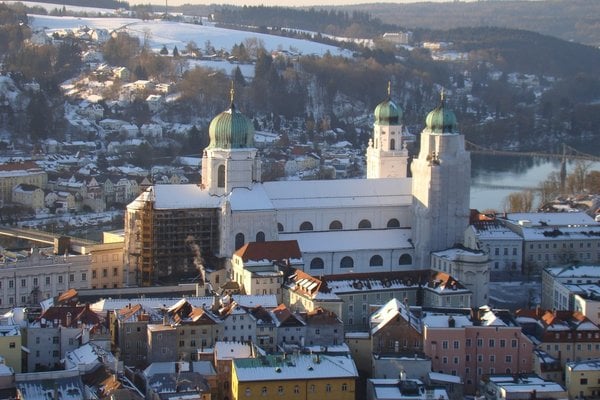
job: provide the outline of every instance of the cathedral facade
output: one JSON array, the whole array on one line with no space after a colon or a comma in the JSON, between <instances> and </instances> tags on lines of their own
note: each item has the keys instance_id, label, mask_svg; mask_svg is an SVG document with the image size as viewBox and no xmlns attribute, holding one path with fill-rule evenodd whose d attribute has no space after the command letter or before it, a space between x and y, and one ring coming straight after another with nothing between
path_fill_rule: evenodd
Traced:
<instances>
[{"instance_id":1,"label":"cathedral facade","mask_svg":"<svg viewBox=\"0 0 600 400\"><path fill-rule=\"evenodd\" d=\"M457 130L456 118L443 102L428 115L421 137L419 156L412 161L411 177L407 145L415 139L402 125L402 111L389 97L377 106L374 113L374 131L367 150L367 179L356 179L325 181L290 181L260 182L261 164L253 143L254 126L233 104L233 94L230 108L214 118L209 127L210 145L203 151L201 184L157 185L150 187L127 207L125 219L125 264L130 285L146 286L169 281L175 277L190 276L204 268L228 268L233 252L248 242L258 241L296 240L302 253L305 271L313 276L371 272L430 269L430 252L445 249L459 243L468 224L470 177L470 157L464 146L464 137Z\"/></svg>"}]
</instances>

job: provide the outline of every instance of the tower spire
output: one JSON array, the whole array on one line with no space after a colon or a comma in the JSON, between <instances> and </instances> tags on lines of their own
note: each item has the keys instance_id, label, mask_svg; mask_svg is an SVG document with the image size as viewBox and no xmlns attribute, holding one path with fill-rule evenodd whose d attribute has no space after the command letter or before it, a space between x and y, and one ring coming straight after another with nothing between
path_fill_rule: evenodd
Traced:
<instances>
[{"instance_id":1,"label":"tower spire","mask_svg":"<svg viewBox=\"0 0 600 400\"><path fill-rule=\"evenodd\" d=\"M391 99L391 81L388 81L387 89L387 93L388 99Z\"/></svg>"},{"instance_id":2,"label":"tower spire","mask_svg":"<svg viewBox=\"0 0 600 400\"><path fill-rule=\"evenodd\" d=\"M234 82L232 79L231 83L230 94L230 105L232 109L234 106L234 99L235 91L234 86Z\"/></svg>"},{"instance_id":3,"label":"tower spire","mask_svg":"<svg viewBox=\"0 0 600 400\"><path fill-rule=\"evenodd\" d=\"M441 89L440 98L442 104L443 104L445 100L445 95L444 88Z\"/></svg>"}]
</instances>

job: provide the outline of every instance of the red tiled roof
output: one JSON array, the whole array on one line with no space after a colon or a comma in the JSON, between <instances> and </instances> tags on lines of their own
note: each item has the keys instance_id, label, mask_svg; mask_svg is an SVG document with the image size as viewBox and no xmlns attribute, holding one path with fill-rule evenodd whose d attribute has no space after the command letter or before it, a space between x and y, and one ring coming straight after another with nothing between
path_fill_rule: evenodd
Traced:
<instances>
[{"instance_id":1,"label":"red tiled roof","mask_svg":"<svg viewBox=\"0 0 600 400\"><path fill-rule=\"evenodd\" d=\"M67 302L74 299L78 296L78 292L74 289L70 289L60 295L57 299L57 303L62 303Z\"/></svg>"},{"instance_id":2,"label":"red tiled roof","mask_svg":"<svg viewBox=\"0 0 600 400\"><path fill-rule=\"evenodd\" d=\"M301 253L298 244L296 240L290 240L286 241L251 242L247 243L235 252L235 254L243 259L243 261L258 261L263 260L280 261L290 259L301 259Z\"/></svg>"},{"instance_id":3,"label":"red tiled roof","mask_svg":"<svg viewBox=\"0 0 600 400\"><path fill-rule=\"evenodd\" d=\"M54 306L46 310L38 319L39 320L45 319L46 321L51 322L56 320L60 321L61 326L68 327L77 327L77 322L80 321L85 324L90 325L98 325L101 321L97 314L90 310L88 306ZM70 324L67 324L67 316L70 312Z\"/></svg>"},{"instance_id":4,"label":"red tiled roof","mask_svg":"<svg viewBox=\"0 0 600 400\"><path fill-rule=\"evenodd\" d=\"M16 171L36 169L38 170L40 169L38 165L34 162L32 161L25 161L21 162L15 162L3 164L0 164L0 171Z\"/></svg>"}]
</instances>

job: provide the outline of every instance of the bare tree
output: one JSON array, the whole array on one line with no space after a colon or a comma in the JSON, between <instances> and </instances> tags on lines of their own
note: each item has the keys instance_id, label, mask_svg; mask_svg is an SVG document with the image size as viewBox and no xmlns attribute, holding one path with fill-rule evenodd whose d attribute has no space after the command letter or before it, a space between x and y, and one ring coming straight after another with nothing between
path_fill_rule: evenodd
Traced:
<instances>
[{"instance_id":1,"label":"bare tree","mask_svg":"<svg viewBox=\"0 0 600 400\"><path fill-rule=\"evenodd\" d=\"M531 212L533 208L534 195L532 190L526 190L521 192L514 192L509 194L504 200L503 209L504 207L505 212Z\"/></svg>"}]
</instances>

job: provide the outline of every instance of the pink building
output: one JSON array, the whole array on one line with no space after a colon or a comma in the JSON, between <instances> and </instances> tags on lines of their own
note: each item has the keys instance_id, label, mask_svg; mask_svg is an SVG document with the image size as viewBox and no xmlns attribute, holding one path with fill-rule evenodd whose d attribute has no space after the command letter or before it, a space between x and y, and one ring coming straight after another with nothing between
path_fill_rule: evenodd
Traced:
<instances>
[{"instance_id":1,"label":"pink building","mask_svg":"<svg viewBox=\"0 0 600 400\"><path fill-rule=\"evenodd\" d=\"M505 310L493 310L486 306L477 309L442 309L412 308L410 312L420 319L423 335L423 352L432 359L432 371L460 376L464 383L465 394L475 394L482 376L488 374L508 374L532 372L532 358L533 344L523 333L509 312Z\"/></svg>"}]
</instances>

